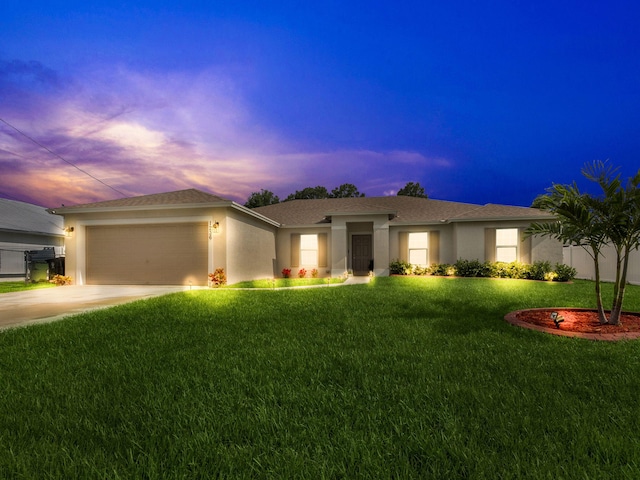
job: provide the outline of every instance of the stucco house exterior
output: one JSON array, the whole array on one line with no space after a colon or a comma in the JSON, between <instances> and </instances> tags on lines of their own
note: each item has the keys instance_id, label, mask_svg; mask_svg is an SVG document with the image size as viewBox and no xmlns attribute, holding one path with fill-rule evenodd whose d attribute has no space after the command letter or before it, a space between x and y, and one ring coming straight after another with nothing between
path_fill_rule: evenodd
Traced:
<instances>
[{"instance_id":1,"label":"stucco house exterior","mask_svg":"<svg viewBox=\"0 0 640 480\"><path fill-rule=\"evenodd\" d=\"M25 257L24 251L41 250L45 248L53 248L56 255L63 255L64 239L63 219L49 214L45 208L28 203L0 198L0 281L24 280L26 272Z\"/></svg>"},{"instance_id":2,"label":"stucco house exterior","mask_svg":"<svg viewBox=\"0 0 640 480\"><path fill-rule=\"evenodd\" d=\"M412 197L373 197L290 201L249 210L236 202L193 189L52 209L51 213L64 216L66 228L74 231L66 239L66 273L78 284L161 284L206 285L208 273L223 267L230 283L251 279L279 277L283 268L317 270L320 276L339 276L348 271L356 275L389 275L389 262L398 258L424 266L434 263L453 263L459 259L518 261L529 263L544 259L554 263L562 261L562 244L552 239L535 237L524 239L523 231L533 221L547 220L549 215L536 209L498 205L477 205Z\"/></svg>"}]
</instances>

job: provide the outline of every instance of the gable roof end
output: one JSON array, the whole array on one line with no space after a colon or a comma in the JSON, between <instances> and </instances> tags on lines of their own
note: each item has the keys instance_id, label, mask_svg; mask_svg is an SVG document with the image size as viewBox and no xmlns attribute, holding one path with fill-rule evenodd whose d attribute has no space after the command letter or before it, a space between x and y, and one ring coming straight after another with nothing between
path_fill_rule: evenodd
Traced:
<instances>
[{"instance_id":1,"label":"gable roof end","mask_svg":"<svg viewBox=\"0 0 640 480\"><path fill-rule=\"evenodd\" d=\"M64 206L46 210L50 213L61 215L72 213L106 212L121 211L150 210L197 208L228 207L240 211L248 215L275 226L280 225L273 220L249 209L233 201L195 189L187 189L178 191L124 198L120 199L76 205L68 207Z\"/></svg>"},{"instance_id":2,"label":"gable roof end","mask_svg":"<svg viewBox=\"0 0 640 480\"><path fill-rule=\"evenodd\" d=\"M169 206L184 207L188 207L198 205L204 205L219 204L230 205L233 201L195 189L187 189L178 191L154 194L90 203L76 205L67 207L65 206L49 209L53 213L74 213L84 211L106 211L128 209L132 209L165 208Z\"/></svg>"}]
</instances>

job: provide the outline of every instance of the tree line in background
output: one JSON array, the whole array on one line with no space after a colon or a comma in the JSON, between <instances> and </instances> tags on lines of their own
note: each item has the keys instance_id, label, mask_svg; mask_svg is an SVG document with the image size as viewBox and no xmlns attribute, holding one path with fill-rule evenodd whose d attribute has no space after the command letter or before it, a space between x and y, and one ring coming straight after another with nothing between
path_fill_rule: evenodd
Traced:
<instances>
[{"instance_id":1,"label":"tree line in background","mask_svg":"<svg viewBox=\"0 0 640 480\"><path fill-rule=\"evenodd\" d=\"M299 199L351 198L365 197L365 194L360 192L354 184L346 183L335 188L329 192L325 186L308 187L290 194L283 201L289 201ZM260 191L251 193L244 205L249 208L255 208L280 203L280 198L271 191L262 188ZM417 182L409 182L397 192L397 196L410 196L424 198L429 198L423 187Z\"/></svg>"}]
</instances>

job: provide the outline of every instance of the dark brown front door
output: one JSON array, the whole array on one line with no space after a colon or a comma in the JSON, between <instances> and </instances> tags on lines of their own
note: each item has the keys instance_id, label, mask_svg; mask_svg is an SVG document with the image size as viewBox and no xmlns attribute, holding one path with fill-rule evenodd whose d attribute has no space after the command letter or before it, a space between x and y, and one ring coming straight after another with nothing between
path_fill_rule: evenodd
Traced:
<instances>
[{"instance_id":1,"label":"dark brown front door","mask_svg":"<svg viewBox=\"0 0 640 480\"><path fill-rule=\"evenodd\" d=\"M361 235L352 235L352 264L353 274L357 276L368 275L370 270L372 267L372 236L369 234L365 234Z\"/></svg>"}]
</instances>

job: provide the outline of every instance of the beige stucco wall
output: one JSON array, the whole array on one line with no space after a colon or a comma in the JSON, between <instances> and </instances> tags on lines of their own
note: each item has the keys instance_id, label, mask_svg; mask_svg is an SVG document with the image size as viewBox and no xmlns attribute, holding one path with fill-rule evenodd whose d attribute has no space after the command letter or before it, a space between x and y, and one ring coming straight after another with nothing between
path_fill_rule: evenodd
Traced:
<instances>
[{"instance_id":1,"label":"beige stucco wall","mask_svg":"<svg viewBox=\"0 0 640 480\"><path fill-rule=\"evenodd\" d=\"M553 267L557 263L563 263L563 254L561 242L547 237L533 236L535 237L531 237L532 246L531 255L531 259L532 263L539 261L549 261Z\"/></svg>"},{"instance_id":2,"label":"beige stucco wall","mask_svg":"<svg viewBox=\"0 0 640 480\"><path fill-rule=\"evenodd\" d=\"M439 246L438 259L437 263L455 263L454 249L453 228L451 224L440 224L436 225L393 225L390 229L389 243L390 261L401 259L403 255L400 250L400 233L423 232L433 233L437 231L439 238Z\"/></svg>"},{"instance_id":3,"label":"beige stucco wall","mask_svg":"<svg viewBox=\"0 0 640 480\"><path fill-rule=\"evenodd\" d=\"M351 244L353 235L362 234L372 234L372 253L374 264L374 274L380 276L388 275L390 258L389 243L389 214L373 214L371 215L333 215L331 227L332 234L331 247L331 276L341 276L346 272L352 270L351 259Z\"/></svg>"},{"instance_id":4,"label":"beige stucco wall","mask_svg":"<svg viewBox=\"0 0 640 480\"><path fill-rule=\"evenodd\" d=\"M318 267L320 277L327 277L331 275L332 250L332 232L329 225L323 225L325 226L317 227L283 228L279 229L276 236L276 256L277 260L275 270L275 276L279 278L283 269L291 269L291 234L318 234L323 233L327 234L327 267ZM292 270L292 277L298 273Z\"/></svg>"},{"instance_id":5,"label":"beige stucco wall","mask_svg":"<svg viewBox=\"0 0 640 480\"><path fill-rule=\"evenodd\" d=\"M191 209L180 209L132 211L72 213L65 215L65 226L74 227L74 233L65 239L66 273L71 276L74 283L81 285L86 282L86 227L93 225L119 225L206 222L220 222L219 233L212 233L210 238L207 270L212 273L216 267L224 268L230 282L247 278L246 273L239 273L230 269L246 268L246 272L260 276L251 278L263 278L272 276L272 262L275 255L275 228L249 216L235 211L229 208L195 208ZM229 248L228 242L235 242L234 248ZM257 245L264 249L251 251Z\"/></svg>"},{"instance_id":6,"label":"beige stucco wall","mask_svg":"<svg viewBox=\"0 0 640 480\"><path fill-rule=\"evenodd\" d=\"M226 237L226 268L228 283L236 283L240 281L274 277L274 267L276 260L276 227L235 211L229 210L228 214L220 226L220 233Z\"/></svg>"},{"instance_id":7,"label":"beige stucco wall","mask_svg":"<svg viewBox=\"0 0 640 480\"><path fill-rule=\"evenodd\" d=\"M390 260L389 239L389 221L388 214L355 216L351 215L333 215L331 224L322 225L279 229L277 236L277 263L276 272L279 277L283 268L291 268L291 234L316 234L323 233L327 234L327 268L319 268L319 276L341 276L351 269L350 247L353 235L368 234L372 235L372 254L374 261L374 275L388 275L388 268Z\"/></svg>"},{"instance_id":8,"label":"beige stucco wall","mask_svg":"<svg viewBox=\"0 0 640 480\"><path fill-rule=\"evenodd\" d=\"M459 259L485 261L485 230L489 225L484 223L480 224L466 223L457 223L452 225L453 231L452 253L453 255L452 262L445 263L454 263Z\"/></svg>"},{"instance_id":9,"label":"beige stucco wall","mask_svg":"<svg viewBox=\"0 0 640 480\"><path fill-rule=\"evenodd\" d=\"M515 221L503 221L501 222L462 222L453 224L454 231L453 240L453 254L455 258L450 262L445 263L452 263L459 259L485 261L485 230L488 228L516 228L523 229L529 226L529 222ZM555 240L549 238L533 237L531 240L531 263L538 261L549 261L553 266L556 263L562 263L562 244Z\"/></svg>"}]
</instances>

